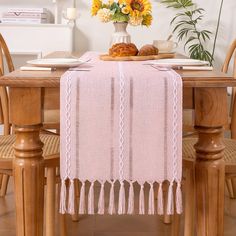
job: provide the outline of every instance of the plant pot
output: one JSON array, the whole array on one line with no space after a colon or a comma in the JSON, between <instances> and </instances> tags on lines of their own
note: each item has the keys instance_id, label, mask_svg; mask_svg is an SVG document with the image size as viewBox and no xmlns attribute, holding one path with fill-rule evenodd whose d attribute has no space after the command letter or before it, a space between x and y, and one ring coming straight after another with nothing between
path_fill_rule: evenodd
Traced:
<instances>
[{"instance_id":1,"label":"plant pot","mask_svg":"<svg viewBox=\"0 0 236 236\"><path fill-rule=\"evenodd\" d=\"M131 38L130 34L126 31L128 23L126 22L114 22L115 31L112 35L111 42L110 41L110 46L111 46L117 43L129 43L131 42Z\"/></svg>"}]
</instances>

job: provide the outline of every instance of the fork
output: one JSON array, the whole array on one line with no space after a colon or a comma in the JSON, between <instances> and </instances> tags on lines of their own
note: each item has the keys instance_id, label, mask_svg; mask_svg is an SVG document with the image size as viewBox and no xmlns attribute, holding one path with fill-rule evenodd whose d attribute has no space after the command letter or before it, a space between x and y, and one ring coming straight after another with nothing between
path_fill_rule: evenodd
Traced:
<instances>
[{"instance_id":1,"label":"fork","mask_svg":"<svg viewBox=\"0 0 236 236\"><path fill-rule=\"evenodd\" d=\"M77 68L71 68L67 71L91 71L89 69L85 69Z\"/></svg>"},{"instance_id":2,"label":"fork","mask_svg":"<svg viewBox=\"0 0 236 236\"><path fill-rule=\"evenodd\" d=\"M78 67L70 68L69 71L91 71L87 69L79 68L79 67L84 64L89 62L90 60L91 62L91 58L90 58L86 60L81 63L80 63Z\"/></svg>"},{"instance_id":3,"label":"fork","mask_svg":"<svg viewBox=\"0 0 236 236\"><path fill-rule=\"evenodd\" d=\"M152 66L153 68L158 70L161 71L169 71L173 68L169 67L164 67L156 66L151 64L151 68Z\"/></svg>"},{"instance_id":4,"label":"fork","mask_svg":"<svg viewBox=\"0 0 236 236\"><path fill-rule=\"evenodd\" d=\"M81 63L80 65L88 62L91 61L91 58L90 58L86 60Z\"/></svg>"}]
</instances>

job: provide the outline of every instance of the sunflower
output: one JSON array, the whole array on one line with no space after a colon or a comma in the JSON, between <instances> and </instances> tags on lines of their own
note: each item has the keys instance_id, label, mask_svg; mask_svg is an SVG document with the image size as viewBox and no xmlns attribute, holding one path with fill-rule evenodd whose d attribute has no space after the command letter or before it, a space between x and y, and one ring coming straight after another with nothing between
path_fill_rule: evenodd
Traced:
<instances>
[{"instance_id":1,"label":"sunflower","mask_svg":"<svg viewBox=\"0 0 236 236\"><path fill-rule=\"evenodd\" d=\"M147 27L151 25L153 18L151 14L148 14L144 16L143 17L142 25L148 26Z\"/></svg>"},{"instance_id":2,"label":"sunflower","mask_svg":"<svg viewBox=\"0 0 236 236\"><path fill-rule=\"evenodd\" d=\"M121 10L122 13L127 15L128 13L129 15L129 8L125 7L124 6Z\"/></svg>"},{"instance_id":3,"label":"sunflower","mask_svg":"<svg viewBox=\"0 0 236 236\"><path fill-rule=\"evenodd\" d=\"M101 9L102 5L102 1L100 0L93 0L91 10L91 15L94 16L98 14L96 13L100 10L98 9Z\"/></svg>"},{"instance_id":4,"label":"sunflower","mask_svg":"<svg viewBox=\"0 0 236 236\"><path fill-rule=\"evenodd\" d=\"M126 5L130 10L131 17L132 16L143 16L149 14L151 14L152 8L151 4L149 0L125 0L126 4Z\"/></svg>"}]
</instances>

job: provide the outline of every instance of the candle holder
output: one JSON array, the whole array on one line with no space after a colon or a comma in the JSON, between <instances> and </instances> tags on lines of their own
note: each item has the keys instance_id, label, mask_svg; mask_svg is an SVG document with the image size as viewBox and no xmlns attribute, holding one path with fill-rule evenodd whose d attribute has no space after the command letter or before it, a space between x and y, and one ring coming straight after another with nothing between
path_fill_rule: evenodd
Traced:
<instances>
[{"instance_id":1,"label":"candle holder","mask_svg":"<svg viewBox=\"0 0 236 236\"><path fill-rule=\"evenodd\" d=\"M57 0L52 0L52 1L54 5L54 23L57 24L59 23L58 18L58 4Z\"/></svg>"},{"instance_id":2,"label":"candle holder","mask_svg":"<svg viewBox=\"0 0 236 236\"><path fill-rule=\"evenodd\" d=\"M75 24L76 19L80 18L79 17L78 11L76 7L75 9L74 7L72 8L67 8L65 12L64 10L62 13L64 19L68 20L68 24Z\"/></svg>"}]
</instances>

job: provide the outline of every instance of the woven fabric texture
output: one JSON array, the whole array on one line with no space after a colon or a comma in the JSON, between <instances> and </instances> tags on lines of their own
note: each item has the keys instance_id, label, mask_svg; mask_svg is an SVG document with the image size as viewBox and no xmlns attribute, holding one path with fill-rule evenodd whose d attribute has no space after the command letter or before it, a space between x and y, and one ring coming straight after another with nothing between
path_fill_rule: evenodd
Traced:
<instances>
[{"instance_id":1,"label":"woven fabric texture","mask_svg":"<svg viewBox=\"0 0 236 236\"><path fill-rule=\"evenodd\" d=\"M178 213L182 212L181 191L182 165L182 78L174 71L160 71L150 66L144 65L144 62L106 62L99 60L98 53L88 52L81 58L85 60L91 59L88 65L82 65L91 71L68 71L62 76L60 85L61 129L61 176L62 180L60 213L74 213L75 208L74 203L74 180L78 178L81 182L79 210L80 214L103 214L107 213L112 214L133 214L135 201L133 183L138 183L140 187L139 193L139 214L163 214L162 184L164 180L169 180L167 214L174 214L174 198L176 202L176 208ZM94 202L94 182L100 183L99 202ZM158 184L158 202L156 207L154 192ZM105 185L110 187L110 195L105 197ZM89 185L88 199L85 199L85 185ZM119 190L114 189L114 182L119 182ZM66 179L70 179L70 185L67 192ZM124 187L126 183L130 185L127 193ZM113 205L117 196L118 206ZM145 196L145 188L148 188L148 196ZM145 198L148 198L148 204L146 204ZM176 193L174 185L177 184Z\"/></svg>"}]
</instances>

